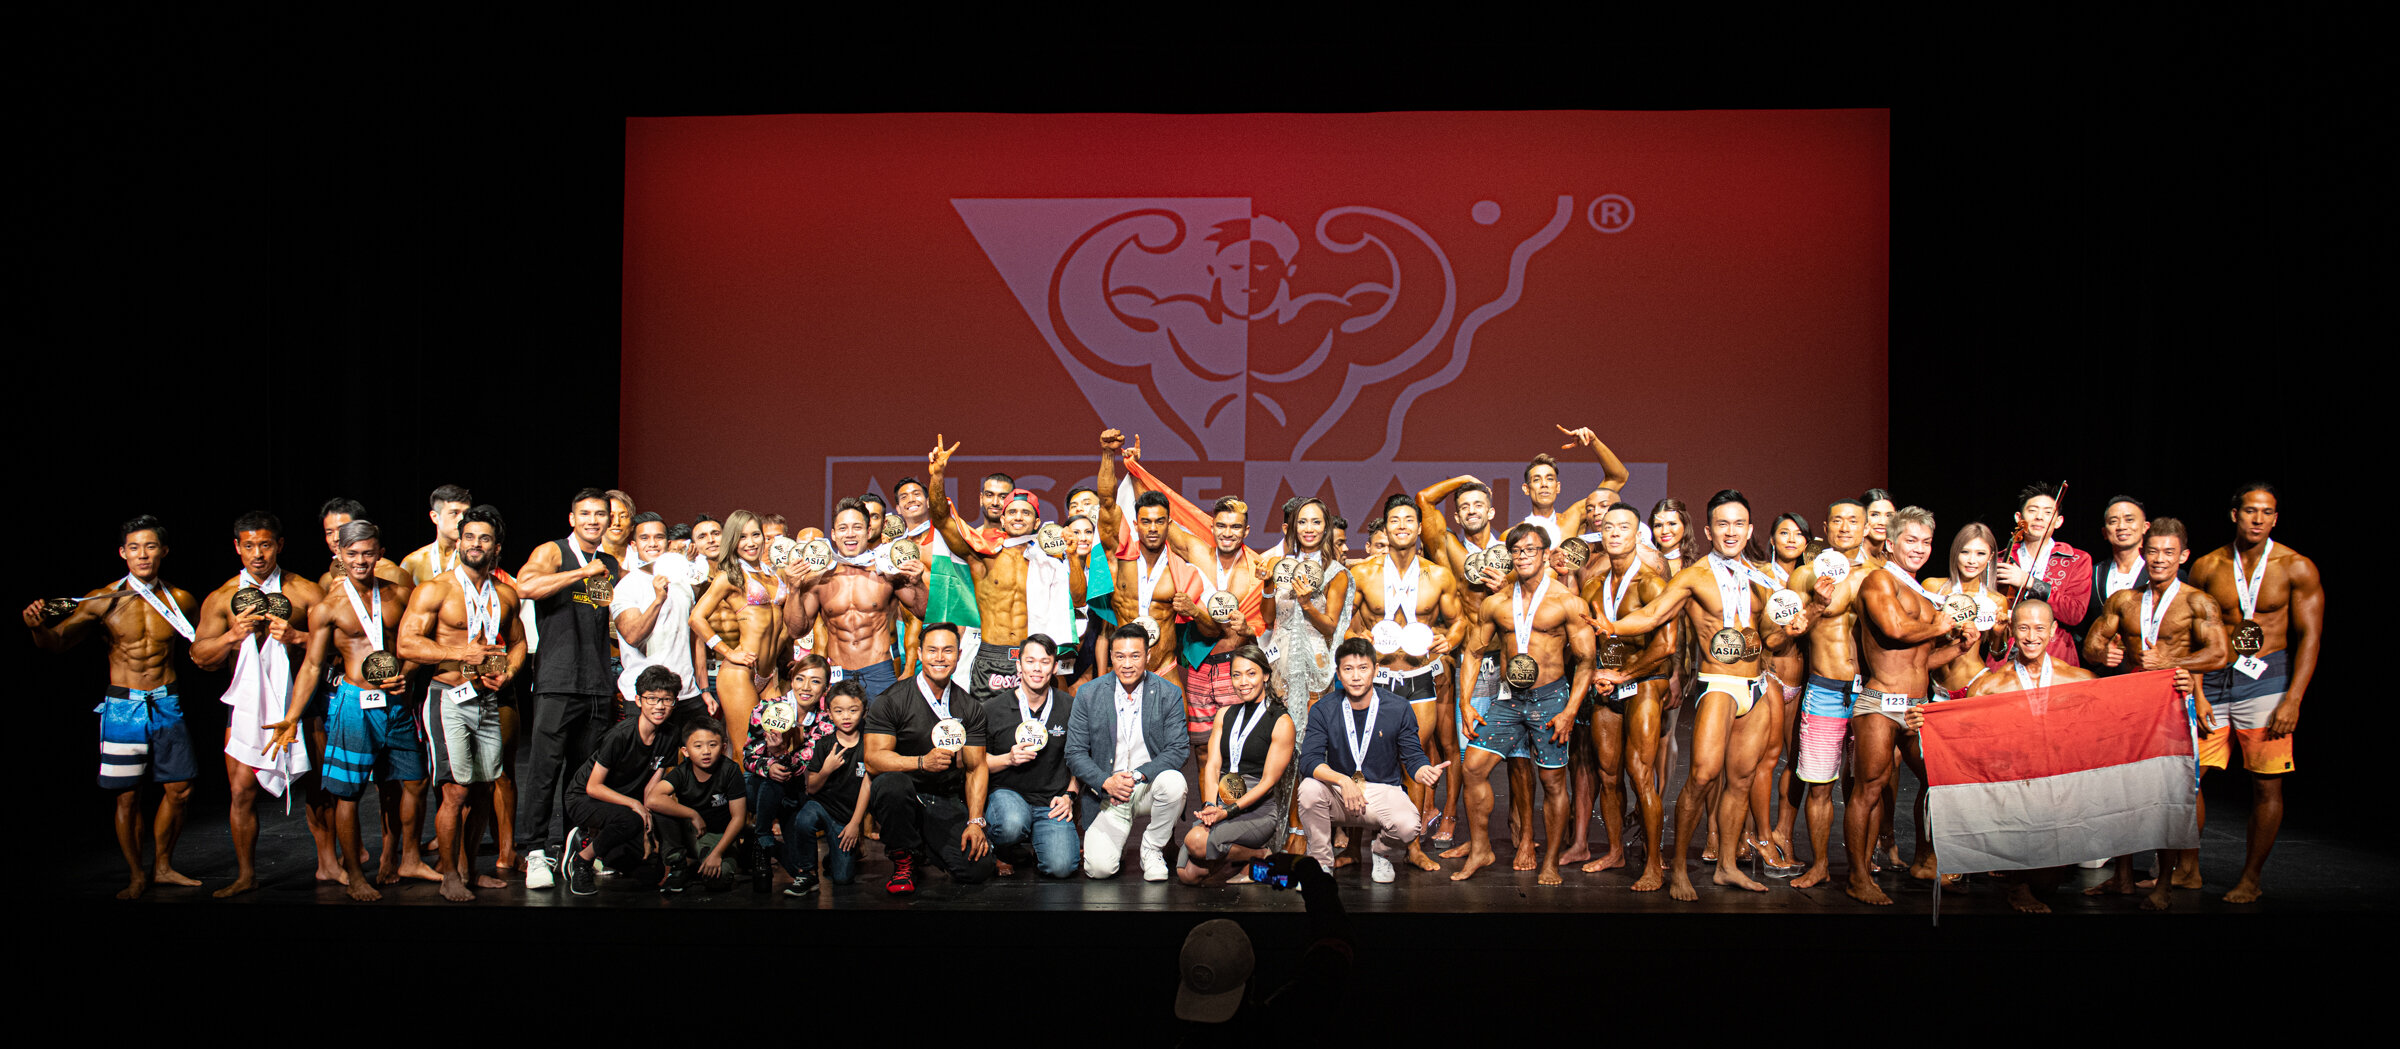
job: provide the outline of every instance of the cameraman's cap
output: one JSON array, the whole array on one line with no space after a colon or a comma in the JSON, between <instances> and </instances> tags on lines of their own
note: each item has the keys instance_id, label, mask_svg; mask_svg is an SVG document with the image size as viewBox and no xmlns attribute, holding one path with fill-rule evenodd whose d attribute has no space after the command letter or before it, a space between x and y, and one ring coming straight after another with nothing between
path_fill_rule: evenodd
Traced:
<instances>
[{"instance_id":1,"label":"cameraman's cap","mask_svg":"<svg viewBox=\"0 0 2400 1049\"><path fill-rule=\"evenodd\" d=\"M1241 1003L1247 981L1254 968L1254 953L1248 936L1238 923L1225 919L1215 919L1197 925L1187 937L1180 955L1181 982L1175 1004L1178 1019L1219 1024L1231 1018Z\"/></svg>"}]
</instances>

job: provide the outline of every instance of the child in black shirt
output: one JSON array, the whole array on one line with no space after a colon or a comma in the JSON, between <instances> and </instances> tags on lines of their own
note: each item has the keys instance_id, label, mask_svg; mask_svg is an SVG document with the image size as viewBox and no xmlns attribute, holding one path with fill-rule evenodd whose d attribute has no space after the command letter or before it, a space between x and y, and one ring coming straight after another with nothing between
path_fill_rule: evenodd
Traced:
<instances>
[{"instance_id":1,"label":"child in black shirt","mask_svg":"<svg viewBox=\"0 0 2400 1049\"><path fill-rule=\"evenodd\" d=\"M703 717L683 727L682 762L651 783L645 802L655 817L653 823L664 846L668 873L664 891L682 892L694 876L704 879L709 891L724 891L744 869L732 850L745 824L747 803L744 777L736 762L724 756L725 734L721 721Z\"/></svg>"}]
</instances>

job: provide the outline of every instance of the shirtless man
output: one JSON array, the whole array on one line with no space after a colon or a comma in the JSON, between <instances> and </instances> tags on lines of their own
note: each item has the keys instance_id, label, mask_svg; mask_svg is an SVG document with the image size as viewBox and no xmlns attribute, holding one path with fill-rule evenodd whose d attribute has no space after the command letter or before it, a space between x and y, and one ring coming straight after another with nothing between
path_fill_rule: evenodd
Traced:
<instances>
[{"instance_id":1,"label":"shirtless man","mask_svg":"<svg viewBox=\"0 0 2400 1049\"><path fill-rule=\"evenodd\" d=\"M1134 454L1121 457L1139 493L1157 492L1168 499L1170 516L1167 544L1199 575L1201 595L1177 594L1175 610L1192 625L1193 633L1212 642L1209 652L1187 670L1184 695L1195 767L1206 768L1218 709L1243 702L1231 682L1233 652L1245 646L1259 643L1268 630L1267 565L1245 542L1249 534L1248 504L1232 496L1221 498L1206 512L1158 480L1138 463L1138 437ZM1232 611L1221 618L1206 606L1211 595L1222 592L1233 596Z\"/></svg>"},{"instance_id":2,"label":"shirtless man","mask_svg":"<svg viewBox=\"0 0 2400 1049\"><path fill-rule=\"evenodd\" d=\"M206 670L231 669L232 680L223 700L231 709L225 745L225 769L231 790L230 831L236 850L237 874L235 882L213 894L221 899L254 888L257 821L255 808L262 785L279 797L306 768L307 758L266 753L273 734L263 727L282 718L289 702L294 664L301 663L307 638L306 623L323 593L315 584L280 571L283 538L279 520L272 514L254 510L236 520L234 548L243 569L203 599L190 654L195 665ZM230 608L233 595L247 587L281 595L290 602L290 616L279 618L258 607L236 613ZM318 880L341 882L347 878L329 832L318 844Z\"/></svg>"},{"instance_id":3,"label":"shirtless man","mask_svg":"<svg viewBox=\"0 0 2400 1049\"><path fill-rule=\"evenodd\" d=\"M1479 652L1495 645L1503 658L1504 687L1485 713L1469 705L1464 712L1470 851L1453 881L1465 880L1496 859L1490 845L1491 770L1523 740L1530 742L1542 792L1547 851L1538 864L1538 884L1561 885L1557 870L1571 802L1566 759L1578 707L1591 679L1595 650L1588 605L1550 571L1548 533L1530 520L1509 529L1503 540L1512 555L1513 577L1504 592L1485 597L1466 651ZM1411 507L1401 506L1401 526L1413 529ZM1532 856L1520 853L1514 869L1527 869ZM1377 584L1372 572L1361 585L1363 591ZM1570 652L1576 664L1570 681L1566 669ZM1484 664L1475 660L1472 672L1481 677Z\"/></svg>"},{"instance_id":4,"label":"shirtless man","mask_svg":"<svg viewBox=\"0 0 2400 1049\"><path fill-rule=\"evenodd\" d=\"M2112 595L2094 620L2081 650L2088 665L2122 671L2176 669L2179 689L2189 694L2201 674L2224 667L2232 659L2228 630L2217 602L2200 586L2183 584L2177 577L2190 558L2187 528L2176 518L2163 517L2149 524L2143 542L2144 584ZM2129 894L2135 890L2129 857L2118 857L2113 874L2086 894ZM2154 878L2145 909L2166 910L2175 877ZM2188 852L2196 869L2196 850L2161 850L2157 856L2161 874L2179 871L2181 855ZM2208 696L2196 698L2196 710L2205 724L2211 711ZM2200 818L2206 818L2203 798Z\"/></svg>"},{"instance_id":5,"label":"shirtless man","mask_svg":"<svg viewBox=\"0 0 2400 1049\"><path fill-rule=\"evenodd\" d=\"M358 821L358 800L371 780L377 788L384 825L376 884L394 884L403 876L438 882L440 875L423 862L419 849L420 814L426 773L415 712L404 693L413 665L396 661L386 674L368 680L363 665L371 653L395 651L401 617L414 586L381 578L375 572L384 562L379 529L369 521L346 521L335 538L344 572L309 617L309 643L297 680L315 681L322 668L332 667L335 684L314 730L331 736L332 761L319 766L319 779L335 801L333 820L340 844L348 896L369 903L382 898L362 873L363 843ZM284 718L266 727L275 732L270 750L294 745L311 702L309 691L295 690Z\"/></svg>"},{"instance_id":6,"label":"shirtless man","mask_svg":"<svg viewBox=\"0 0 2400 1049\"><path fill-rule=\"evenodd\" d=\"M1707 503L1710 555L1674 574L1657 597L1623 619L1596 616L1593 624L1609 635L1641 634L1661 628L1682 613L1686 626L1703 639L1698 676L1702 688L1694 728L1692 766L1676 802L1676 860L1670 870L1670 895L1681 901L1697 900L1683 861L1706 798L1716 798L1715 883L1763 893L1767 889L1739 871L1738 851L1750 808L1750 782L1771 739L1781 726L1781 692L1761 680L1764 653L1792 644L1809 627L1805 609L1783 626L1774 625L1765 614L1766 599L1778 587L1774 579L1742 558L1752 530L1748 502L1737 490L1722 490Z\"/></svg>"},{"instance_id":7,"label":"shirtless man","mask_svg":"<svg viewBox=\"0 0 2400 1049\"><path fill-rule=\"evenodd\" d=\"M1326 583L1325 609L1354 608L1344 636L1370 638L1380 658L1375 683L1409 703L1422 740L1437 735L1438 698L1434 680L1448 654L1466 637L1467 625L1456 579L1446 567L1419 556L1419 516L1415 498L1404 492L1387 497L1382 511L1385 552ZM1311 625L1330 635L1341 627L1328 612L1306 608ZM1410 842L1408 860L1422 870L1439 870L1439 863L1423 854L1421 840ZM1432 790L1412 780L1404 785L1420 813L1425 812ZM1516 869L1532 869L1532 850L1526 847L1514 861Z\"/></svg>"},{"instance_id":8,"label":"shirtless man","mask_svg":"<svg viewBox=\"0 0 2400 1049\"><path fill-rule=\"evenodd\" d=\"M429 497L429 517L435 529L435 540L404 557L400 563L416 585L421 585L455 565L459 522L464 512L473 505L473 497L467 488L455 485L443 485L433 490Z\"/></svg>"},{"instance_id":9,"label":"shirtless man","mask_svg":"<svg viewBox=\"0 0 2400 1049\"><path fill-rule=\"evenodd\" d=\"M1881 806L1876 802L1894 778L1893 750L1909 708L1929 700L1932 669L1972 653L1981 636L1972 620L1955 626L1932 595L1914 577L1933 552L1934 521L1930 512L1911 506L1895 512L1890 522L1890 558L1877 568L1865 570L1852 599L1861 612L1860 655L1865 677L1852 708L1857 786L1845 813L1845 841L1850 867L1847 894L1867 904L1888 905L1892 901L1874 882L1868 853L1880 833ZM1934 852L1928 846L1909 867L1910 876L1928 880L1937 876ZM1925 775L1919 743L1911 736L1904 745L1903 758L1921 781Z\"/></svg>"},{"instance_id":10,"label":"shirtless man","mask_svg":"<svg viewBox=\"0 0 2400 1049\"><path fill-rule=\"evenodd\" d=\"M325 501L320 510L320 519L330 558L328 569L317 581L320 590L329 593L347 573L346 560L339 545L338 532L342 526L365 516L363 505L355 500L338 497ZM376 578L405 585L414 585L413 577L400 564L380 558L373 568Z\"/></svg>"},{"instance_id":11,"label":"shirtless man","mask_svg":"<svg viewBox=\"0 0 2400 1049\"><path fill-rule=\"evenodd\" d=\"M2055 684L2092 680L2092 672L2062 663L2047 656L2048 639L2057 626L2047 603L2030 597L2009 611L2010 631L2018 645L2002 669L1985 673L1963 692L1962 698L2051 686ZM2008 899L2013 908L2024 913L2050 913L2050 909L2036 894L2036 890L2053 887L2065 871L2055 867L2038 870L2006 872L2010 885ZM1924 723L1923 706L1910 707L1904 723L1911 736L1921 731Z\"/></svg>"},{"instance_id":12,"label":"shirtless man","mask_svg":"<svg viewBox=\"0 0 2400 1049\"><path fill-rule=\"evenodd\" d=\"M473 900L465 876L476 869L473 850L482 834L465 816L469 809L488 813L493 803L489 785L499 773L501 743L496 695L523 666L527 654L514 586L494 580L505 535L500 513L489 505L473 507L462 518L456 566L412 592L401 626L396 655L409 662L434 666L420 717L432 742L430 774L442 789L435 829L442 859L441 895L455 903ZM508 883L489 874L477 873L475 888L502 888Z\"/></svg>"},{"instance_id":13,"label":"shirtless man","mask_svg":"<svg viewBox=\"0 0 2400 1049\"><path fill-rule=\"evenodd\" d=\"M1544 528L1553 549L1566 537L1579 534L1583 529L1588 502L1580 498L1563 508L1556 506L1561 490L1555 458L1545 453L1536 456L1525 469L1522 490L1532 505L1524 521ZM1604 479L1599 487L1620 493L1629 479L1629 472L1621 460L1585 426L1571 430L1561 425L1557 429L1575 440L1560 447L1568 451L1580 444L1592 451L1604 469Z\"/></svg>"},{"instance_id":14,"label":"shirtless man","mask_svg":"<svg viewBox=\"0 0 2400 1049\"><path fill-rule=\"evenodd\" d=\"M1064 560L1042 551L1038 543L1039 509L1033 494L1014 488L998 493L999 505L991 505L988 478L985 511L1000 526L997 535L981 530L970 533L953 513L943 484L948 464L959 444L944 447L939 434L929 456L930 522L952 551L965 557L973 577L978 616L982 624L980 642L964 672L968 691L986 707L1006 701L1018 689L1020 644L1032 632L1055 638L1072 633L1073 606L1083 598L1082 564L1070 555Z\"/></svg>"},{"instance_id":15,"label":"shirtless man","mask_svg":"<svg viewBox=\"0 0 2400 1049\"><path fill-rule=\"evenodd\" d=\"M2271 540L2279 516L2278 497L2272 486L2254 482L2236 491L2231 512L2234 541L2196 560L2191 567L2192 585L2204 590L2218 603L2235 662L2206 676L2202 690L2214 719L2206 724L2199 758L2203 767L2227 768L2231 751L2237 741L2254 788L2244 869L2235 887L2224 896L2226 903L2250 903L2262 896L2260 877L2283 818L2282 777L2293 770L2293 737L2305 693L2316 669L2323 626L2324 601L2319 573L2313 561ZM2189 857L2189 879L2179 869L2175 879L2178 886L2198 887L2197 853Z\"/></svg>"},{"instance_id":16,"label":"shirtless man","mask_svg":"<svg viewBox=\"0 0 2400 1049\"><path fill-rule=\"evenodd\" d=\"M928 570L924 585L928 596L923 615L909 615L908 634L903 653L905 673L915 673L917 653L922 646L918 634L924 622L950 622L961 626L962 658L972 658L966 632L981 629L972 573L962 557L954 553L931 521L929 491L923 481L914 477L902 479L893 489L894 507L904 523L902 535L919 543Z\"/></svg>"},{"instance_id":17,"label":"shirtless man","mask_svg":"<svg viewBox=\"0 0 2400 1049\"><path fill-rule=\"evenodd\" d=\"M1417 493L1416 502L1426 556L1444 567L1467 588L1460 603L1471 635L1485 598L1505 588L1507 573L1492 571L1470 576L1465 567L1466 558L1498 542L1491 530L1494 506L1491 488L1473 475L1463 475L1433 484ZM1464 763L1458 760L1459 734L1438 732L1420 738L1430 759L1448 762L1447 798L1438 825L1426 821L1432 832L1425 837L1436 844L1454 839L1456 814L1463 794ZM1497 693L1500 677L1489 653L1462 652L1457 674L1442 682L1435 715L1437 723L1460 725L1455 683L1470 678L1481 683L1489 694L1470 697L1471 701L1487 703ZM1528 829L1533 783L1525 762L1510 761L1512 829ZM1446 523L1439 506L1443 498L1452 498L1456 528ZM1463 858L1468 851L1464 843L1444 854L1444 858ZM1469 674L1464 659L1484 664L1481 676Z\"/></svg>"},{"instance_id":18,"label":"shirtless man","mask_svg":"<svg viewBox=\"0 0 2400 1049\"><path fill-rule=\"evenodd\" d=\"M1812 847L1812 863L1793 883L1794 888L1810 888L1829 877L1830 834L1834 817L1833 785L1841 778L1841 756L1858 687L1863 686L1857 652L1858 611L1857 594L1868 575L1854 564L1867 530L1866 506L1860 501L1846 498L1830 503L1825 524L1827 549L1852 566L1837 580L1820 574L1813 559L1805 560L1793 572L1787 587L1803 595L1814 621L1803 641L1809 673L1803 693L1793 773L1805 787L1804 811Z\"/></svg>"},{"instance_id":19,"label":"shirtless man","mask_svg":"<svg viewBox=\"0 0 2400 1049\"><path fill-rule=\"evenodd\" d=\"M861 509L866 514L867 542L870 547L879 547L887 541L883 538L884 523L889 509L887 501L879 493L869 492L856 497Z\"/></svg>"},{"instance_id":20,"label":"shirtless man","mask_svg":"<svg viewBox=\"0 0 2400 1049\"><path fill-rule=\"evenodd\" d=\"M1629 774L1635 786L1646 842L1663 843L1663 799L1654 767L1659 758L1661 721L1670 683L1668 670L1677 646L1679 625L1671 620L1647 634L1620 634L1597 640L1599 663L1592 676L1595 709L1590 718L1603 820L1607 821L1610 851L1580 868L1590 874L1624 865L1624 844L1630 836L1625 826L1620 771ZM1599 519L1601 540L1592 562L1603 566L1603 573L1581 592L1586 602L1605 618L1620 619L1656 601L1667 584L1639 558L1641 517L1631 506L1614 505ZM1665 885L1664 850L1654 844L1648 849L1644 869L1632 889L1652 892Z\"/></svg>"},{"instance_id":21,"label":"shirtless man","mask_svg":"<svg viewBox=\"0 0 2400 1049\"><path fill-rule=\"evenodd\" d=\"M926 565L921 556L905 567L892 566L887 554L879 558L874 547L880 535L870 525L874 519L860 498L845 498L835 505L830 536L836 561L821 573L794 558L785 567L786 590L783 607L788 632L795 637L808 635L821 620L829 626L829 650L821 654L830 662L830 683L857 678L870 696L878 696L898 682L892 656L896 628L896 605L922 617L926 606Z\"/></svg>"},{"instance_id":22,"label":"shirtless man","mask_svg":"<svg viewBox=\"0 0 2400 1049\"><path fill-rule=\"evenodd\" d=\"M1098 543L1111 550L1113 578L1116 584L1115 611L1120 623L1140 626L1144 621L1156 642L1148 646L1147 667L1181 690L1186 677L1175 639L1176 598L1199 593L1198 572L1170 549L1166 539L1171 526L1171 507L1164 494L1153 491L1137 498L1132 526L1132 558L1114 556L1129 527L1120 508L1113 500L1103 500L1099 506ZM1138 436L1129 445L1121 432L1111 428L1102 433L1098 488L1113 491L1117 481L1117 459L1123 455L1139 456Z\"/></svg>"},{"instance_id":23,"label":"shirtless man","mask_svg":"<svg viewBox=\"0 0 2400 1049\"><path fill-rule=\"evenodd\" d=\"M123 524L118 552L127 569L125 578L90 592L53 625L41 599L28 604L21 615L36 647L48 652L63 652L97 629L106 637L109 681L101 706L99 787L115 792L114 823L117 840L129 871L129 883L115 898L138 899L152 883L195 887L201 883L172 869L172 857L180 833L183 810L199 767L175 688L172 647L179 635L187 645L195 635L192 621L201 605L189 592L163 584L159 574L167 552L165 527L154 517L143 515ZM160 784L162 796L153 821L154 859L147 867L142 861L140 789L145 780Z\"/></svg>"}]
</instances>

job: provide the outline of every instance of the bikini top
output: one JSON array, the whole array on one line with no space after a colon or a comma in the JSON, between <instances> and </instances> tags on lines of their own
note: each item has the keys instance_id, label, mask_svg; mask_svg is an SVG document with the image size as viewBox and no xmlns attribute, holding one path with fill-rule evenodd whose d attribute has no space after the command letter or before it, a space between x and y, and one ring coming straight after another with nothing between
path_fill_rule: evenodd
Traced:
<instances>
[{"instance_id":1,"label":"bikini top","mask_svg":"<svg viewBox=\"0 0 2400 1049\"><path fill-rule=\"evenodd\" d=\"M750 606L759 606L773 603L780 599L781 582L778 577L773 593L745 570L743 574L745 598Z\"/></svg>"}]
</instances>

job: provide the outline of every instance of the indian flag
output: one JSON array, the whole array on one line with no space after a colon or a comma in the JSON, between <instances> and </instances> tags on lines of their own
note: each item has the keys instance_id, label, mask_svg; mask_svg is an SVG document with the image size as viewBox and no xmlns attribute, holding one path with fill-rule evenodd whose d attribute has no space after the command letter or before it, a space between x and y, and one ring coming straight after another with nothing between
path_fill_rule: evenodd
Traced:
<instances>
[{"instance_id":1,"label":"indian flag","mask_svg":"<svg viewBox=\"0 0 2400 1049\"><path fill-rule=\"evenodd\" d=\"M1935 703L1924 708L1922 743L1929 788L1930 828L1942 873L2033 869L2157 849L2198 847L2198 774L2194 725L2185 698L2174 690L2172 671L2155 671Z\"/></svg>"}]
</instances>

